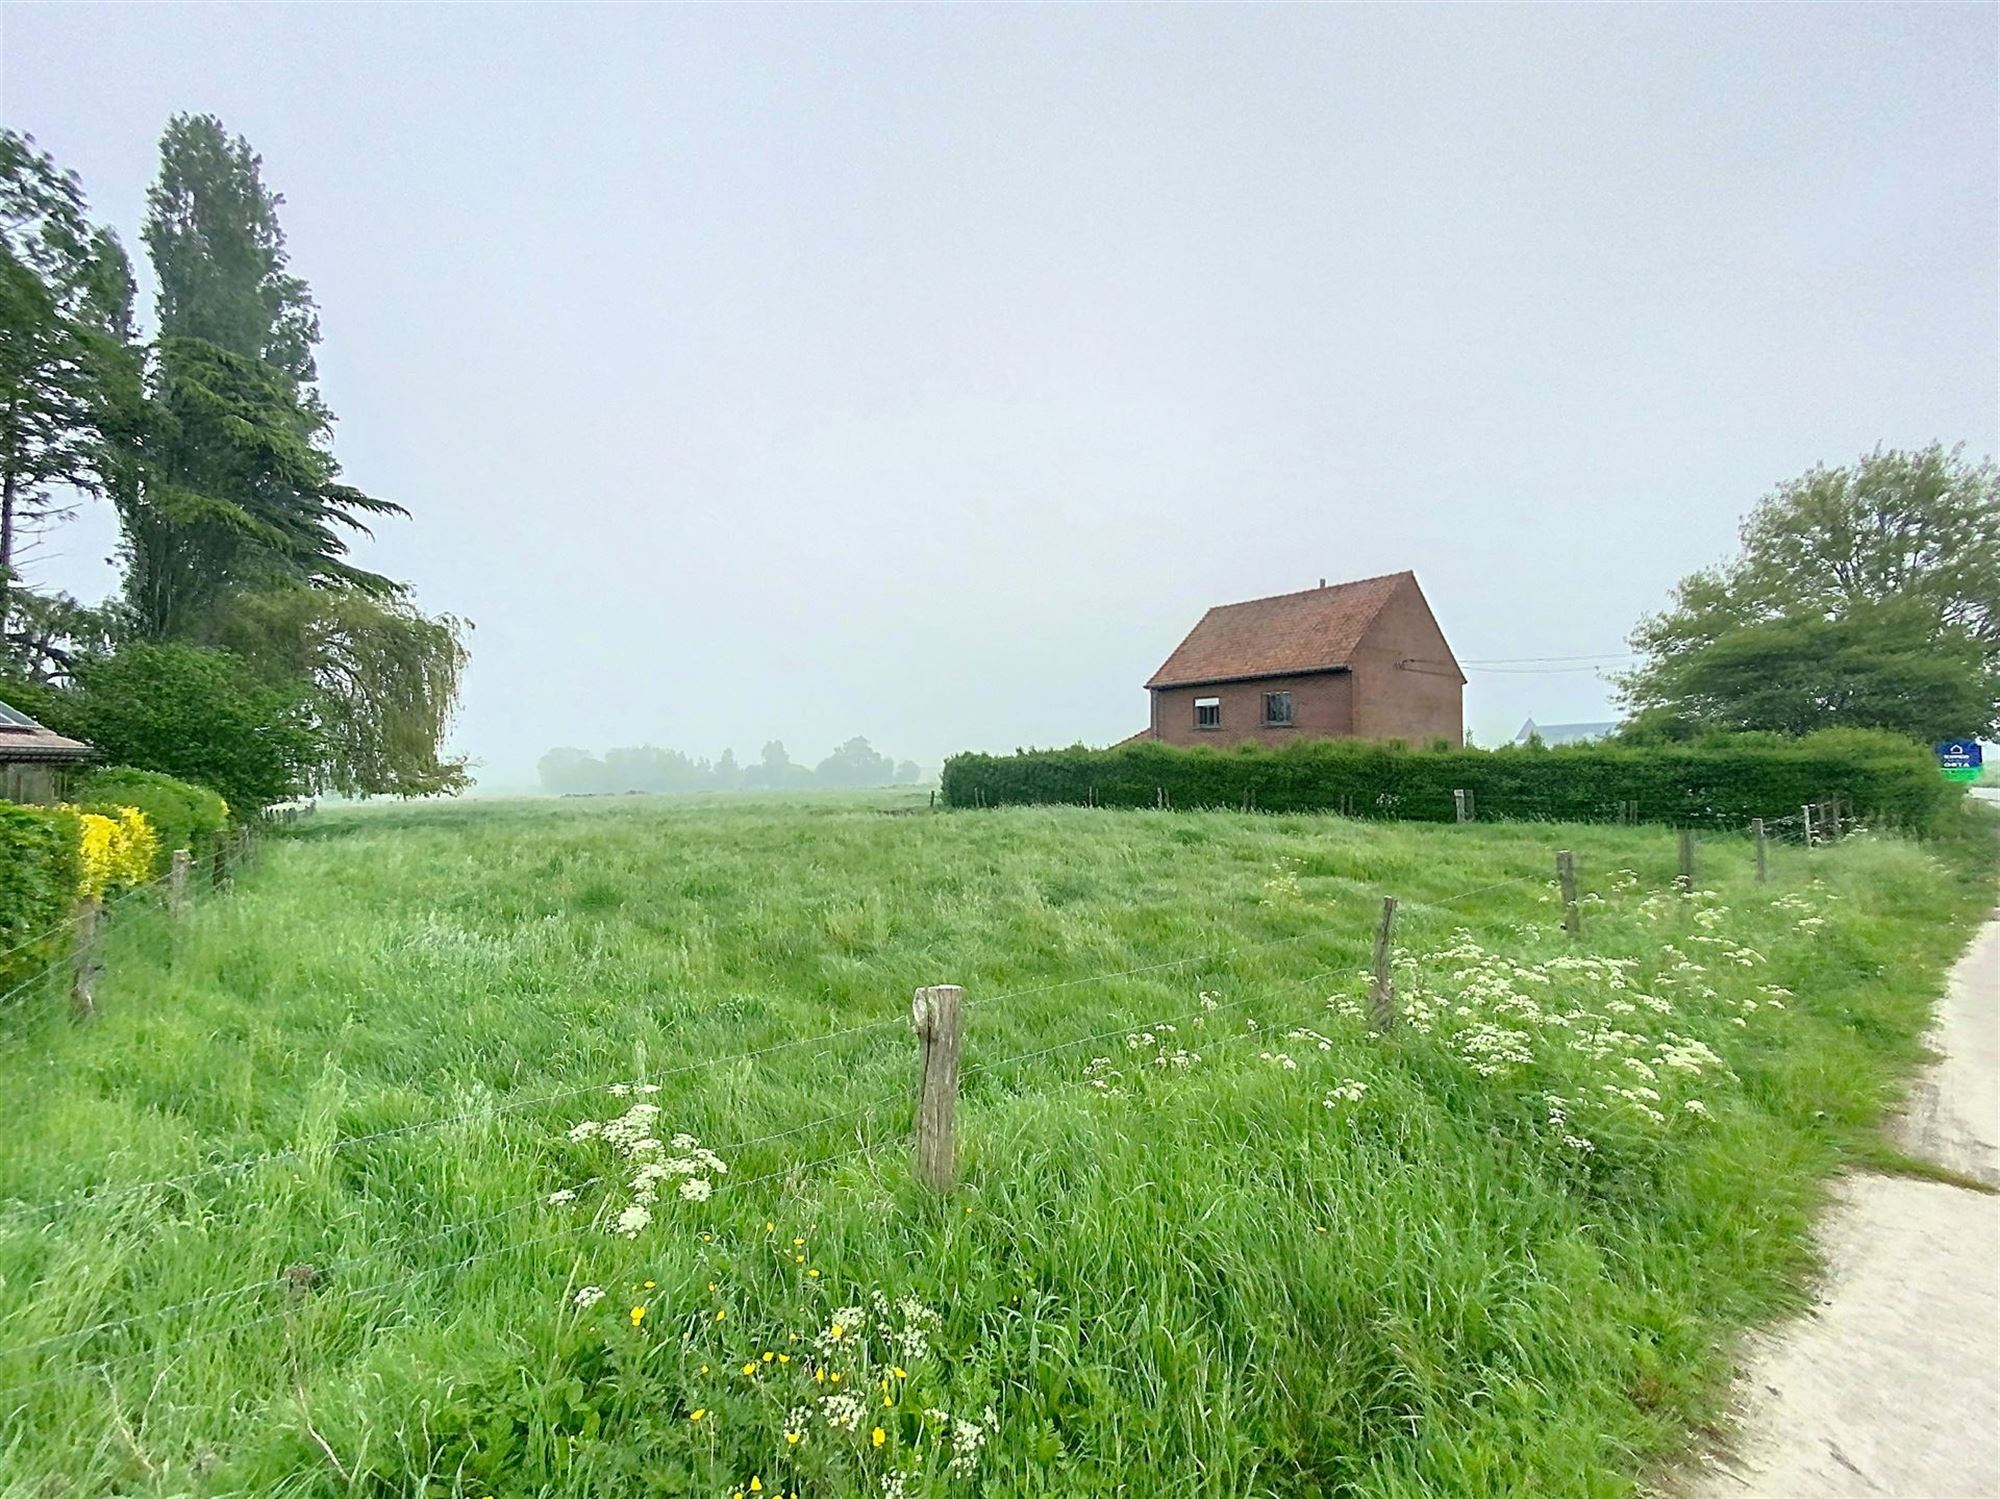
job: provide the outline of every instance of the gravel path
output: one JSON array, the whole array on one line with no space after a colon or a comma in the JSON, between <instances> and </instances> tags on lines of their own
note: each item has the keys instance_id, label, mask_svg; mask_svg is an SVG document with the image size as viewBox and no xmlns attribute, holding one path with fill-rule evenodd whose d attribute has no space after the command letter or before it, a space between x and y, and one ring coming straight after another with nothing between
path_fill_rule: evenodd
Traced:
<instances>
[{"instance_id":1,"label":"gravel path","mask_svg":"<svg viewBox=\"0 0 2000 1499\"><path fill-rule=\"evenodd\" d=\"M1904 1177L1848 1177L1819 1232L1827 1270L1816 1307L1805 1317L1753 1342L1738 1386L1741 1426L1732 1450L1714 1459L1692 1488L1695 1499L1843 1499L1847 1496L1891 1496L1895 1499L1996 1499L2000 1494L2000 1197ZM1921 1074L1900 1133L1905 1150L2000 1185L2000 913L1995 913L1955 970L1930 1043L1943 1059Z\"/></svg>"}]
</instances>

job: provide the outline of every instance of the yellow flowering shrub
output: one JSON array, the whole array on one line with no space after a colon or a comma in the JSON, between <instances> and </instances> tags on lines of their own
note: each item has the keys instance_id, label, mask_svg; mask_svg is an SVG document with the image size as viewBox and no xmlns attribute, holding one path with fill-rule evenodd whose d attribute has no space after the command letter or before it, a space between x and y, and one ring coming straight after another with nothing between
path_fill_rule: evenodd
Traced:
<instances>
[{"instance_id":1,"label":"yellow flowering shrub","mask_svg":"<svg viewBox=\"0 0 2000 1499\"><path fill-rule=\"evenodd\" d=\"M134 807L117 807L105 812L66 807L77 816L79 831L79 863L78 894L85 899L100 899L109 888L139 886L151 876L159 849L158 837L146 815Z\"/></svg>"}]
</instances>

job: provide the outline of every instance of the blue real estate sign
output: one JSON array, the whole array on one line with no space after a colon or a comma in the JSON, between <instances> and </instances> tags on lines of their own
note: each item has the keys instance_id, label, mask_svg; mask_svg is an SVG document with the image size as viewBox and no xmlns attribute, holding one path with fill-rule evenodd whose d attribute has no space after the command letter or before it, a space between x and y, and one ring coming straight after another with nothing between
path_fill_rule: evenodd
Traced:
<instances>
[{"instance_id":1,"label":"blue real estate sign","mask_svg":"<svg viewBox=\"0 0 2000 1499\"><path fill-rule=\"evenodd\" d=\"M1937 747L1937 754L1943 773L1949 780L1974 781L1980 777L1983 756L1981 745L1976 740L1961 739L1942 742Z\"/></svg>"}]
</instances>

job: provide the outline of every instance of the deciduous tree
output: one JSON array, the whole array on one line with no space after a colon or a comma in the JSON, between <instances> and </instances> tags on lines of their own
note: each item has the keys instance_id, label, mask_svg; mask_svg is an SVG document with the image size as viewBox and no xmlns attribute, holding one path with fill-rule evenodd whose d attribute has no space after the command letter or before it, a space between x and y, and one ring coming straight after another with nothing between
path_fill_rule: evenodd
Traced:
<instances>
[{"instance_id":1,"label":"deciduous tree","mask_svg":"<svg viewBox=\"0 0 2000 1499\"><path fill-rule=\"evenodd\" d=\"M1645 660L1620 682L1626 704L1648 725L1806 732L1825 727L1883 727L1924 739L2000 731L2000 469L1935 444L1918 452L1879 450L1844 468L1818 467L1767 496L1746 519L1736 559L1682 580L1669 610L1643 620L1631 640Z\"/></svg>"}]
</instances>

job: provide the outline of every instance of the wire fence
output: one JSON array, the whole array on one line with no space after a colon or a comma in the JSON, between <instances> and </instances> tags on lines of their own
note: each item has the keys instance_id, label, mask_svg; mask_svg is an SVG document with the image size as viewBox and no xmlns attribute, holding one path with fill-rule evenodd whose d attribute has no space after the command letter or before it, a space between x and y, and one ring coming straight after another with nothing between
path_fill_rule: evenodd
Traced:
<instances>
[{"instance_id":1,"label":"wire fence","mask_svg":"<svg viewBox=\"0 0 2000 1499\"><path fill-rule=\"evenodd\" d=\"M366 1250L313 1265L277 1266L238 1284L11 1343L0 1328L0 1363L55 1364L33 1378L0 1381L0 1395L14 1396L142 1359L178 1361L211 1344L288 1318L302 1320L373 1297L389 1297L429 1278L602 1230L609 1194L588 1217L570 1205L609 1181L602 1173L416 1234L390 1234ZM911 1018L899 1014L684 1062L640 1077L565 1087L310 1145L295 1145L151 1179L97 1187L0 1210L0 1234L62 1212L111 1207L142 1194L178 1191L205 1180L488 1120L586 1096L655 1098L667 1082L816 1046L821 1057L846 1038L903 1030ZM914 1101L906 1089L712 1148L741 1162L751 1153L837 1130L839 1150L801 1153L758 1170L731 1173L722 1190L734 1193L776 1180L795 1180L827 1166L910 1146ZM1331 923L1266 939L1212 946L1176 958L976 996L975 1017L1009 1015L1025 1000L1090 986L1104 988L1190 969L1220 970L1245 957L1312 942L1343 950L1343 961L1279 983L1284 992L1309 991L1316 1015L1332 1002L1322 991L1328 978L1354 969L1366 928ZM1206 1030L1219 1017L1274 1003L1269 984L1226 999L1204 992L1197 1002L991 1057L975 1056L958 1077L979 1082L981 1095L1007 1086L1033 1064L1093 1045L1200 1025L1206 1046L1266 1040L1270 1030ZM563 1218L555 1228L349 1287L346 1280L422 1252L539 1215ZM1446 910L1485 895L1554 883L1545 873L1527 873L1450 892L1409 898L1412 914ZM185 1322L189 1315L240 1301L251 1311L260 1295L281 1300L277 1308L204 1326L182 1326L170 1345L158 1342L159 1329ZM154 1333L142 1346L85 1358L92 1342ZM156 880L118 896L118 904L162 883ZM1686 891L1692 882L1677 882L1648 892ZM1769 819L1762 830L1765 837L1782 819Z\"/></svg>"}]
</instances>

